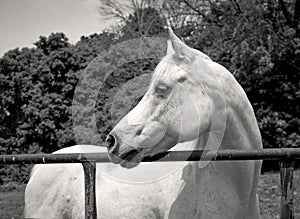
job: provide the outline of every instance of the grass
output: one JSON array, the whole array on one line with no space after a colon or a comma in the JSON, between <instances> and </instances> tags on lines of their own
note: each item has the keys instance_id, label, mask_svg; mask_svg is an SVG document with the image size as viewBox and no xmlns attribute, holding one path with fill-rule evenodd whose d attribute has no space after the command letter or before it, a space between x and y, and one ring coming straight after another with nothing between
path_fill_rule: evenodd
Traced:
<instances>
[{"instance_id":1,"label":"grass","mask_svg":"<svg viewBox=\"0 0 300 219\"><path fill-rule=\"evenodd\" d=\"M261 219L275 219L279 218L280 204L280 176L279 171L275 173L268 173L261 175L259 184L258 191L260 201ZM0 193L0 219L13 219L22 218L23 211L24 205L24 189L18 191L8 191ZM294 205L295 213L298 214L300 213L300 170L296 170L294 174L294 181L293 179L294 187Z\"/></svg>"},{"instance_id":2,"label":"grass","mask_svg":"<svg viewBox=\"0 0 300 219\"><path fill-rule=\"evenodd\" d=\"M260 202L261 218L266 219L278 219L279 217L280 205L280 197L281 199L280 190L280 173L278 172L274 173L270 172L272 173L268 173L261 175L259 183L258 192ZM300 170L298 170L294 172L293 184L294 186L294 194L293 192L294 200L293 198L294 210L296 215L300 214Z\"/></svg>"},{"instance_id":3,"label":"grass","mask_svg":"<svg viewBox=\"0 0 300 219\"><path fill-rule=\"evenodd\" d=\"M3 219L10 219L15 218L13 219L22 218L24 206L24 191L8 191L6 192L1 192L0 195L0 218Z\"/></svg>"}]
</instances>

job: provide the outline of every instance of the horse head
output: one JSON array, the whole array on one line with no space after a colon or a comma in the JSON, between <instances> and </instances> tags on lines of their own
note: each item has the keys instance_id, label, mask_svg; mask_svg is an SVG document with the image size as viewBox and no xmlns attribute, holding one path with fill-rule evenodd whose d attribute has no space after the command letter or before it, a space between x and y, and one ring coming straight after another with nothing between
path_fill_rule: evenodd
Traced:
<instances>
[{"instance_id":1,"label":"horse head","mask_svg":"<svg viewBox=\"0 0 300 219\"><path fill-rule=\"evenodd\" d=\"M214 101L211 96L217 92L216 82L211 69L207 63L212 62L208 56L199 51L189 47L185 44L169 29L170 40L168 42L167 54L156 67L153 73L150 85L147 91L141 100L114 128L107 137L106 142L109 159L114 163L119 164L123 167L130 168L137 166L145 156L152 156L158 153L167 151L178 143L196 140L200 134L208 132L211 128L211 120L214 109ZM214 92L209 92L209 87L213 87Z\"/></svg>"}]
</instances>

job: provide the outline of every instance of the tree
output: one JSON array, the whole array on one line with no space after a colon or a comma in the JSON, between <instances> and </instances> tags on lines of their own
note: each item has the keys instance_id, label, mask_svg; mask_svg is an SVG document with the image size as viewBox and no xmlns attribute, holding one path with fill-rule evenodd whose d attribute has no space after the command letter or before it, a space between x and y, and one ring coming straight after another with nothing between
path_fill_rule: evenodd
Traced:
<instances>
[{"instance_id":1,"label":"tree","mask_svg":"<svg viewBox=\"0 0 300 219\"><path fill-rule=\"evenodd\" d=\"M194 47L202 50L209 54L215 60L221 63L232 71L245 90L255 110L262 135L265 147L294 147L299 145L299 92L299 71L300 67L299 58L299 44L300 40L298 15L299 11L294 11L298 7L299 1L279 1L272 0L268 1L222 1L217 5L221 10L210 9L199 23L195 21L193 32L184 38L188 44ZM213 23L210 27L209 23Z\"/></svg>"},{"instance_id":2,"label":"tree","mask_svg":"<svg viewBox=\"0 0 300 219\"><path fill-rule=\"evenodd\" d=\"M153 31L157 34L161 33L160 24L156 23L163 21L162 15L159 11L161 7L163 1L151 0L128 0L124 1L112 0L99 0L100 2L98 9L100 15L107 19L117 20L122 22L121 29L124 29L120 32L124 32L131 33L134 37L137 34L138 37L145 36L153 36ZM133 23L135 25L129 25Z\"/></svg>"},{"instance_id":3,"label":"tree","mask_svg":"<svg viewBox=\"0 0 300 219\"><path fill-rule=\"evenodd\" d=\"M108 42L113 42L112 37L115 35L104 32L103 34L95 34L88 37L83 37L75 46L70 44L64 33L54 33L47 37L42 36L35 44L36 48L30 49L26 48L8 51L0 60L0 89L1 93L0 102L0 107L1 111L0 116L0 153L4 154L21 153L33 153L44 152L49 153L61 148L77 144L73 130L72 112L71 107L73 103L73 99L75 88L84 68L88 65L89 61L95 57L103 48L109 46ZM13 180L23 183L29 172L29 167L19 166L11 167L0 166L0 171L1 179L3 176L5 182ZM26 171L25 175L16 175L21 171Z\"/></svg>"},{"instance_id":4,"label":"tree","mask_svg":"<svg viewBox=\"0 0 300 219\"><path fill-rule=\"evenodd\" d=\"M70 46L68 39L65 35L64 33L52 33L48 38L41 35L39 41L35 42L34 45L36 45L38 49L41 49L44 53L45 55L49 55L50 53L50 52L63 48Z\"/></svg>"},{"instance_id":5,"label":"tree","mask_svg":"<svg viewBox=\"0 0 300 219\"><path fill-rule=\"evenodd\" d=\"M138 9L133 13L129 15L125 21L125 25L124 26L120 28L122 33L122 35L119 41L123 41L127 39L131 39L138 38L144 36L150 37L151 36L162 36L162 37L166 36L166 23L164 19L156 9L151 7L146 7L148 8ZM141 14L143 14L142 18Z\"/></svg>"}]
</instances>

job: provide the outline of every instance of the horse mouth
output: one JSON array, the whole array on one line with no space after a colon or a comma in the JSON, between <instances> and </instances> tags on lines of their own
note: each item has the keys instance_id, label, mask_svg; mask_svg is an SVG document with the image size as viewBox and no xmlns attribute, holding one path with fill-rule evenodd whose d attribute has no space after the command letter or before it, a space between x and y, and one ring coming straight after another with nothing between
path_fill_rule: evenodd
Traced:
<instances>
[{"instance_id":1,"label":"horse mouth","mask_svg":"<svg viewBox=\"0 0 300 219\"><path fill-rule=\"evenodd\" d=\"M111 153L109 153L109 158L111 161L112 162L116 164L121 164L119 165L125 168L132 168L138 166L141 161L143 157L142 156L142 150L140 149L133 149L126 153L124 153L118 156Z\"/></svg>"},{"instance_id":2,"label":"horse mouth","mask_svg":"<svg viewBox=\"0 0 300 219\"><path fill-rule=\"evenodd\" d=\"M141 150L134 149L130 151L126 153L125 153L118 157L121 159L129 162L134 159L134 157L138 155L139 154Z\"/></svg>"}]
</instances>

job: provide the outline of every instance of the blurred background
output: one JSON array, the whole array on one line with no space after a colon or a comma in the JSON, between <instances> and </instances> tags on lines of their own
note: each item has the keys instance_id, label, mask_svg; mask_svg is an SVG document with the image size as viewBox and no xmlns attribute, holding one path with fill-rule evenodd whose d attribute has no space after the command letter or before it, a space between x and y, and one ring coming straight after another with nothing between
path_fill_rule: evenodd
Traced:
<instances>
[{"instance_id":1,"label":"blurred background","mask_svg":"<svg viewBox=\"0 0 300 219\"><path fill-rule=\"evenodd\" d=\"M0 154L36 153L50 153L61 148L77 144L95 144L99 142L93 134L87 131L91 124L85 123L78 129L82 132L75 138L72 121L72 109L74 92L79 78L89 70L97 69L97 73L104 76L106 70L98 67L105 64L101 59L94 65L88 65L97 55L122 42L141 37L167 37L166 24L167 19L177 35L181 37L187 45L200 50L207 54L215 61L226 67L240 83L246 92L254 109L262 135L264 148L300 147L300 120L299 116L300 86L300 0L167 0L163 1L147 0L129 0L39 1L35 0L21 1L0 0L0 118ZM159 60L150 58L126 62L108 77L97 94L96 117L98 135L103 140L114 124L136 104L146 90L152 72ZM22 211L24 186L28 179L31 165L18 165L8 166L0 165L0 218L21 217ZM275 218L279 208L279 175L269 171L278 171L278 162L264 162L262 171L267 173L262 176L259 190L264 218ZM131 82L123 96L123 101L114 106L114 113L111 113L113 99L120 87L129 80L144 74ZM117 51L105 53L108 60L113 59L119 55ZM295 194L299 193L297 184L300 178L297 171L294 180L296 188ZM299 198L296 198L295 208L299 207ZM87 91L79 90L83 95ZM78 118L86 116L78 114Z\"/></svg>"}]
</instances>

